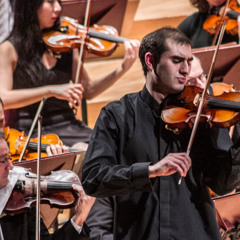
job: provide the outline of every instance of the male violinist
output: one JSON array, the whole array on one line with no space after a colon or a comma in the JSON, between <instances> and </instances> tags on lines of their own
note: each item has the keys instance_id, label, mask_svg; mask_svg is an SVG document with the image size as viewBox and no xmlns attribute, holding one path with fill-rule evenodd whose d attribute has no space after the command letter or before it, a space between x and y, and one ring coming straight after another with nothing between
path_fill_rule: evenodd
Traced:
<instances>
[{"instance_id":1,"label":"male violinist","mask_svg":"<svg viewBox=\"0 0 240 240\"><path fill-rule=\"evenodd\" d=\"M3 240L21 240L35 240L35 208L29 212L18 214L11 216L5 216L4 212L4 208L15 184L18 178L18 173L19 167L14 168L9 156L9 149L4 137L4 131L3 129L5 120L3 110L3 105L0 99L0 122L1 126L0 131L0 239ZM53 239L51 238L68 240L73 239L79 239L83 240L88 239L89 233L89 229L84 223L95 200L96 199L86 195L82 187L78 185L72 185L73 189L78 193L79 199L75 208L75 215L60 229L50 236L47 229L42 220L40 225L41 233L40 238L43 239ZM46 149L49 156L64 152L68 149L64 145L63 149L56 145L52 145Z\"/></svg>"},{"instance_id":2,"label":"male violinist","mask_svg":"<svg viewBox=\"0 0 240 240\"><path fill-rule=\"evenodd\" d=\"M150 33L143 38L140 46L139 55L146 80L146 84L141 92L125 95L121 100L109 104L103 108L96 123L90 143L83 164L82 184L87 194L98 197L108 197L112 200L114 221L113 226L114 239L127 240L131 239L166 240L180 239L189 240L217 240L221 239L216 220L214 207L208 191L208 186L219 195L229 192L239 184L240 180L238 174L240 167L239 158L233 159L230 149L232 144L226 129L211 128L208 123L200 123L189 156L186 151L191 133L191 128L185 128L177 135L165 128L165 124L160 117L165 101L184 90L184 86L188 77L193 59L190 40L177 29L166 27ZM181 176L182 178L181 184L178 183Z\"/></svg>"},{"instance_id":3,"label":"male violinist","mask_svg":"<svg viewBox=\"0 0 240 240\"><path fill-rule=\"evenodd\" d=\"M13 188L18 178L18 167L13 167L9 157L9 150L6 141L4 140L4 136L3 129L1 129L0 134L0 212L1 216L0 221L0 239L3 240L17 240L15 239L34 240L35 238L35 209L30 210L29 212L18 214L11 216L4 216L4 208L8 199L11 194ZM94 198L87 196L84 191L82 187L78 185L72 185L73 189L78 193L79 197L77 205L75 209L75 214L61 229L57 230L54 234L50 235L47 229L42 220L41 221L40 230L41 228L40 238L44 240L45 239L73 239L71 240L80 239L88 239L89 230L85 224L84 226L84 222L87 217L90 210L94 202Z\"/></svg>"}]
</instances>

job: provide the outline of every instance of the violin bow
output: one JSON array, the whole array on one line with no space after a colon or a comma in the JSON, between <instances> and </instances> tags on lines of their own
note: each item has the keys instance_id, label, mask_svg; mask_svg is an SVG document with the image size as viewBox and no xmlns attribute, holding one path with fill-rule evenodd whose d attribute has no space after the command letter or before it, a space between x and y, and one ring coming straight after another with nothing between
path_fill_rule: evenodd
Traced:
<instances>
[{"instance_id":1,"label":"violin bow","mask_svg":"<svg viewBox=\"0 0 240 240\"><path fill-rule=\"evenodd\" d=\"M40 115L43 108L44 104L46 100L46 97L44 97L40 103L38 109L36 113L30 129L28 135L27 139L24 146L20 156L18 162L21 162L25 153L26 150L31 137L35 126L39 116Z\"/></svg>"},{"instance_id":2,"label":"violin bow","mask_svg":"<svg viewBox=\"0 0 240 240\"><path fill-rule=\"evenodd\" d=\"M218 36L224 21L226 18L225 19L226 15L226 11L227 7L229 4L230 0L227 0L224 7L224 12L222 16L221 17L219 26L218 26L212 42L212 46L214 46L216 42Z\"/></svg>"},{"instance_id":3,"label":"violin bow","mask_svg":"<svg viewBox=\"0 0 240 240\"><path fill-rule=\"evenodd\" d=\"M41 163L40 165L41 157L41 141L42 123L42 117L39 113L38 118L38 149L37 154L38 152L37 165L37 181L36 198L36 227L35 238L36 240L40 240L40 231L41 233L40 224L40 200L41 188L40 184L41 178L41 167L40 169Z\"/></svg>"},{"instance_id":4,"label":"violin bow","mask_svg":"<svg viewBox=\"0 0 240 240\"><path fill-rule=\"evenodd\" d=\"M84 24L85 29L87 29L86 34L84 38L83 45L82 43L80 48L78 62L76 73L75 79L75 83L77 83L78 80L80 75L80 71L82 67L83 61L84 51L84 47L86 43L87 34L89 26L90 14L89 14L90 12L91 0L88 0L87 2L85 15Z\"/></svg>"},{"instance_id":5,"label":"violin bow","mask_svg":"<svg viewBox=\"0 0 240 240\"><path fill-rule=\"evenodd\" d=\"M189 156L196 133L197 128L200 120L200 115L202 111L205 98L212 76L213 70L215 63L219 47L222 41L222 40L226 25L226 21L224 18L223 24L222 24L220 33L216 47L214 53L210 67L207 79L206 85L203 91L199 104L196 116L190 138L187 148L186 152L188 156ZM180 186L182 178L182 177L181 176L178 183ZM224 17L226 13L226 8L224 10L224 15L223 13ZM230 0L227 0L227 6L228 4Z\"/></svg>"},{"instance_id":6,"label":"violin bow","mask_svg":"<svg viewBox=\"0 0 240 240\"><path fill-rule=\"evenodd\" d=\"M90 22L90 13L92 5L91 2L92 4L91 0L88 0L87 2L86 9L85 13L84 26L86 30L86 34L84 38L83 44L81 44L79 54L77 67L75 79L75 83L77 83L79 79L79 76L82 76L83 66L83 62L85 55L85 51L86 40L88 35L88 31ZM81 102L82 106L82 117L83 121L87 124L87 116L84 116L84 111L86 114L86 103L83 98Z\"/></svg>"}]
</instances>

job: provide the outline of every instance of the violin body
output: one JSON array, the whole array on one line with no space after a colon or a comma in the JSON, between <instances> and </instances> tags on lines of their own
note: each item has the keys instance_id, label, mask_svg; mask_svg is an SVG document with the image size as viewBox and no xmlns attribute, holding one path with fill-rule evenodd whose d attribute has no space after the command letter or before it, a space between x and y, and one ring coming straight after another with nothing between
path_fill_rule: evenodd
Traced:
<instances>
[{"instance_id":1,"label":"violin body","mask_svg":"<svg viewBox=\"0 0 240 240\"><path fill-rule=\"evenodd\" d=\"M213 93L213 96L218 96L224 93L225 92L227 93L232 92L236 92L236 91L233 86L232 84L228 84L221 82L213 82L215 83L211 83L211 85L210 85L212 89Z\"/></svg>"},{"instance_id":2,"label":"violin body","mask_svg":"<svg viewBox=\"0 0 240 240\"><path fill-rule=\"evenodd\" d=\"M40 201L42 203L48 204L52 207L61 208L61 209L74 207L76 204L78 199L78 195L72 188L72 184L81 185L79 178L75 173L69 170L58 170L60 171L53 172L47 176L41 176L40 185L41 192ZM29 170L21 167L14 168L16 169L20 168L19 178L5 207L4 212L8 214L15 214L27 211L31 208L36 205L37 176Z\"/></svg>"},{"instance_id":3,"label":"violin body","mask_svg":"<svg viewBox=\"0 0 240 240\"><path fill-rule=\"evenodd\" d=\"M78 48L84 43L84 39L86 39L86 48L88 52L101 56L107 56L113 53L113 52L117 46L116 42L122 42L126 39L118 37L118 32L114 27L105 25L100 26L96 24L89 28L88 33L86 28L78 23L77 21L71 18L67 17L61 17L61 21L60 23L59 30L51 31L47 32L43 34L43 39L48 48L54 52L58 53L63 52L67 52L74 48Z\"/></svg>"},{"instance_id":4,"label":"violin body","mask_svg":"<svg viewBox=\"0 0 240 240\"><path fill-rule=\"evenodd\" d=\"M10 127L6 127L4 128L5 136L5 140L7 141L9 148L9 152L11 155L11 160L12 162L18 160L26 142L27 138L27 137L23 131L21 132L17 130L9 128ZM46 149L46 145L55 144L63 145L62 141L59 138L56 134L47 134L41 136L41 142L43 145L41 151L41 157L45 157L47 156ZM28 145L24 155L22 159L28 160L35 159L38 157L37 148L38 138L31 138Z\"/></svg>"},{"instance_id":5,"label":"violin body","mask_svg":"<svg viewBox=\"0 0 240 240\"><path fill-rule=\"evenodd\" d=\"M227 90L223 91L223 85L218 89L216 85L212 88L215 89L215 96L207 95L206 99L204 100L204 104L202 112L200 116L200 122L208 122L212 126L214 126L222 128L229 127L237 123L240 119L240 92L235 91L231 92L233 86L228 86ZM196 116L199 104L203 90L200 88L192 86L186 86L184 90L180 95L175 98L171 98L166 101L166 105L162 112L162 120L167 124L165 128L173 130L176 133L178 133L184 128L193 126Z\"/></svg>"},{"instance_id":6,"label":"violin body","mask_svg":"<svg viewBox=\"0 0 240 240\"><path fill-rule=\"evenodd\" d=\"M208 17L208 19L204 22L203 29L204 29L210 33L212 35L214 35L217 31L217 30L221 23L221 16L212 15ZM232 19L227 18L227 24L225 30L228 34L235 35L238 33L238 28L237 21Z\"/></svg>"},{"instance_id":7,"label":"violin body","mask_svg":"<svg viewBox=\"0 0 240 240\"><path fill-rule=\"evenodd\" d=\"M210 15L206 20L203 25L203 29L204 29L210 33L212 35L216 33L217 31L219 26L221 26L221 16L214 15ZM237 35L238 33L238 24L237 20L226 17L226 22L227 20L225 31L229 34L233 35ZM231 0L229 3L228 8L240 13L240 7L237 1L238 0Z\"/></svg>"}]
</instances>

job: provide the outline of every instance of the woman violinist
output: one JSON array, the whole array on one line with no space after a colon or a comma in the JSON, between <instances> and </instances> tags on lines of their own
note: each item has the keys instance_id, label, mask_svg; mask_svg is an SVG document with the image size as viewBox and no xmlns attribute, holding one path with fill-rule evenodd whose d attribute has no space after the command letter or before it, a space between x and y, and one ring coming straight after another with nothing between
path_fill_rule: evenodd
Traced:
<instances>
[{"instance_id":1,"label":"woman violinist","mask_svg":"<svg viewBox=\"0 0 240 240\"><path fill-rule=\"evenodd\" d=\"M190 0L191 4L198 9L198 12L193 13L193 14L185 19L178 27L182 32L192 40L193 44L193 48L205 47L212 45L218 26L219 21L225 5L226 0ZM232 0L227 8L226 15L228 19L234 20L235 24L238 30L238 17L240 14L240 7L238 7L238 0ZM236 31L236 35L229 32L225 31L223 38L222 43L236 42L237 44L239 41L239 31ZM217 20L208 24L209 18L215 16L213 17Z\"/></svg>"},{"instance_id":2,"label":"woman violinist","mask_svg":"<svg viewBox=\"0 0 240 240\"><path fill-rule=\"evenodd\" d=\"M69 83L70 80L74 80L76 67L78 58L77 51L73 51L62 54L60 59L58 59L48 51L42 39L42 30L54 27L57 25L61 8L59 1L55 0L17 0L15 7L15 17L13 30L8 39L0 45L0 69L1 77L0 82L1 86L0 93L5 109L17 109L13 116L10 112L11 120L8 125L16 129L28 132L37 109L39 101L45 96L47 100L42 113L43 119L43 123L42 134L50 132L57 134L65 145L71 146L76 143L89 141L91 130L81 122L76 119L71 108L69 107L69 103L74 107L79 104L82 98L90 99L103 91L111 85L125 73L131 66L137 57L139 44L138 40L132 40L124 43L125 49L125 56L121 65L114 71L102 78L92 81L84 69L80 82L75 84Z\"/></svg>"}]
</instances>

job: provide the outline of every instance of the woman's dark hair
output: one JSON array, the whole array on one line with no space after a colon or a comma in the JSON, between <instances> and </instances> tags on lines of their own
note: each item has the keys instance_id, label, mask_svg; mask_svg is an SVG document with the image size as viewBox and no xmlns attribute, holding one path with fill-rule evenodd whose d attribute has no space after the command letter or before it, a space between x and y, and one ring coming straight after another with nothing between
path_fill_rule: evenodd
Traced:
<instances>
[{"instance_id":1,"label":"woman's dark hair","mask_svg":"<svg viewBox=\"0 0 240 240\"><path fill-rule=\"evenodd\" d=\"M190 2L194 7L198 8L199 12L205 13L209 12L210 8L210 7L207 1L205 0L190 0Z\"/></svg>"},{"instance_id":2,"label":"woman's dark hair","mask_svg":"<svg viewBox=\"0 0 240 240\"><path fill-rule=\"evenodd\" d=\"M38 75L41 68L41 58L43 53L46 49L45 45L42 39L42 32L39 25L38 15L38 11L39 7L43 4L44 0L16 0L14 8L14 24L13 29L9 37L10 41L13 43L15 48L17 52L19 61L17 63L26 76L33 81L38 81Z\"/></svg>"},{"instance_id":3,"label":"woman's dark hair","mask_svg":"<svg viewBox=\"0 0 240 240\"><path fill-rule=\"evenodd\" d=\"M147 75L148 69L148 68L145 62L145 55L148 51L152 54L153 58L153 66L156 71L156 67L159 62L162 55L162 54L168 50L166 43L167 40L170 39L175 43L185 45L190 45L190 47L192 43L191 40L186 37L181 31L175 28L168 27L164 27L148 34L144 37L141 43L139 50L139 56L145 76Z\"/></svg>"}]
</instances>

